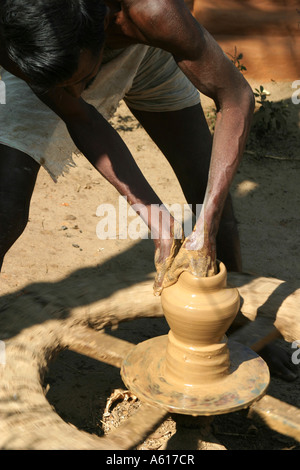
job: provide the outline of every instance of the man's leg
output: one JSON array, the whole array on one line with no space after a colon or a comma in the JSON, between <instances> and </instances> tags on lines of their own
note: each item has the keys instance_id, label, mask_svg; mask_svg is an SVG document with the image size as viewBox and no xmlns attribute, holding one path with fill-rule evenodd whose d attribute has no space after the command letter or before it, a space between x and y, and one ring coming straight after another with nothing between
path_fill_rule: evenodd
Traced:
<instances>
[{"instance_id":1,"label":"man's leg","mask_svg":"<svg viewBox=\"0 0 300 470\"><path fill-rule=\"evenodd\" d=\"M27 155L15 149L0 144L0 271L2 266L4 257L7 252L23 232L27 224L28 220L30 202L40 165Z\"/></svg>"},{"instance_id":2,"label":"man's leg","mask_svg":"<svg viewBox=\"0 0 300 470\"><path fill-rule=\"evenodd\" d=\"M163 112L148 112L131 109L132 112L169 161L178 179L188 203L192 205L194 213L197 204L202 204L204 199L206 189L211 156L212 138L201 105L199 104L179 111ZM241 271L242 267L239 237L231 199L229 195L224 209L217 239L217 255L219 260L223 261L229 271Z\"/></svg>"}]
</instances>

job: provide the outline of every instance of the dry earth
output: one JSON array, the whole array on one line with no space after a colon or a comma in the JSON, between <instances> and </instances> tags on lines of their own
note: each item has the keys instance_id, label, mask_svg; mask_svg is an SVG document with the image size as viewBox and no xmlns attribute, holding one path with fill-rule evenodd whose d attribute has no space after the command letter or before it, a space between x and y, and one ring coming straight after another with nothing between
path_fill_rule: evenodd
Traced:
<instances>
[{"instance_id":1,"label":"dry earth","mask_svg":"<svg viewBox=\"0 0 300 470\"><path fill-rule=\"evenodd\" d=\"M105 262L113 258L120 269L126 265L134 271L136 259L145 276L154 271L152 240L99 240L96 235L96 227L99 220L96 216L97 207L104 203L118 204L118 194L107 182L103 180L81 155L75 158L77 166L55 185L44 170L40 171L31 206L30 219L27 229L6 257L1 276L1 296L10 293L26 295L26 287L37 282L55 283L75 273L84 273L92 285L94 268L104 266ZM271 99L275 101L282 99L288 104L291 114L291 135L286 137L282 144L274 134L272 142L263 142L247 151L232 187L232 192L241 236L244 270L285 280L299 280L300 192L300 148L299 115L300 107L291 103L292 88L290 83L276 83L272 81L263 84L271 93ZM64 351L51 366L44 383L48 399L62 417L80 429L99 435L107 433L134 412L140 403L120 402L113 407L109 417L103 417L103 410L107 399L115 389L124 388L118 369L69 351ZM148 180L165 203L186 203L172 171L157 148L129 112L122 102L112 122L129 147ZM247 418L245 411L215 418L213 425L214 434L226 448L247 450L262 449L300 449L300 444ZM163 319L144 319L124 324L109 333L137 344L154 335L165 334L168 329ZM272 378L269 394L295 406L300 407L299 381L288 383ZM139 448L144 449L161 449L168 445L168 439L175 434L175 422L171 417ZM290 345L280 341L279 345L291 353ZM204 107L208 110L212 103L204 98ZM253 88L259 84L253 83Z\"/></svg>"}]
</instances>

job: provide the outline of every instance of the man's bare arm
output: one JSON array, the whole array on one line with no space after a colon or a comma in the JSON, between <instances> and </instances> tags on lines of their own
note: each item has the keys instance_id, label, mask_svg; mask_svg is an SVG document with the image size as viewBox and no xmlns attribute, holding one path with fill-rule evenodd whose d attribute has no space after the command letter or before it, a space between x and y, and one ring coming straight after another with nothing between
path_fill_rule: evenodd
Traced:
<instances>
[{"instance_id":1,"label":"man's bare arm","mask_svg":"<svg viewBox=\"0 0 300 470\"><path fill-rule=\"evenodd\" d=\"M122 2L126 7L128 14L137 29L136 34L133 27L130 33L140 35L142 41L167 50L172 53L179 66L200 92L213 99L216 105L217 113L217 118L214 136L210 170L206 195L201 215L195 227L193 234L186 240L185 247L191 250L201 250L205 244L208 252L215 249L214 244L225 202L232 182L242 157L249 131L254 108L254 99L252 90L242 75L232 63L209 33L195 20L182 0L152 0L150 11L145 7L150 3L146 0L126 0Z\"/></svg>"},{"instance_id":2,"label":"man's bare arm","mask_svg":"<svg viewBox=\"0 0 300 470\"><path fill-rule=\"evenodd\" d=\"M167 211L162 202L142 173L129 150L124 142L112 127L94 107L88 104L81 98L74 98L63 90L59 88L42 97L43 102L49 106L65 123L72 139L77 147L106 180L111 183L122 196L126 197L128 202L136 211L148 226L156 249L157 261L166 257L174 244L179 244L182 240L174 241L175 234L174 219ZM166 217L159 217L161 211L165 213Z\"/></svg>"}]
</instances>

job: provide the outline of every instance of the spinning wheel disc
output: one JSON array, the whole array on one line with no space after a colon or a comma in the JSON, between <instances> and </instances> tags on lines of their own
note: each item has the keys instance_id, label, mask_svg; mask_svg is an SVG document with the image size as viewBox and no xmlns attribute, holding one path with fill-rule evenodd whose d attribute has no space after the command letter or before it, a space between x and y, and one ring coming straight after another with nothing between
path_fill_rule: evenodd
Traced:
<instances>
[{"instance_id":1,"label":"spinning wheel disc","mask_svg":"<svg viewBox=\"0 0 300 470\"><path fill-rule=\"evenodd\" d=\"M211 384L200 384L196 386L184 385L178 388L178 384L174 384L169 381L165 373L165 359L168 340L168 336L160 336L139 344L126 356L121 369L121 376L127 387L142 401L160 406L168 412L198 416L204 416L224 414L245 408L264 395L269 384L270 378L268 366L259 356L250 349L236 342L228 342L231 363L229 374L222 379Z\"/></svg>"}]
</instances>

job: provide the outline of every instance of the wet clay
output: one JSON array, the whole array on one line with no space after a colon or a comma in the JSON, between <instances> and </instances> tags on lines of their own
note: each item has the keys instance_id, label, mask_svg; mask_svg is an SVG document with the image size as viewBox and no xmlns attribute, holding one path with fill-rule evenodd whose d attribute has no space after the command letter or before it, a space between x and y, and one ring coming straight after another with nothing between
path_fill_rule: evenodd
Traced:
<instances>
[{"instance_id":1,"label":"wet clay","mask_svg":"<svg viewBox=\"0 0 300 470\"><path fill-rule=\"evenodd\" d=\"M218 275L203 278L196 277L187 272L183 273L176 284L164 290L162 294L162 305L166 319L170 327L166 357L166 367L165 374L169 381L179 385L195 386L219 381L229 374L230 364L229 350L227 344L226 332L236 316L240 305L240 298L237 288L227 287L227 272L224 264L220 262Z\"/></svg>"},{"instance_id":2,"label":"wet clay","mask_svg":"<svg viewBox=\"0 0 300 470\"><path fill-rule=\"evenodd\" d=\"M171 245L170 247L168 256L165 256L164 249L166 247L157 246L155 254L155 259L156 275L154 285L154 295L159 296L163 289L167 274L170 270L172 265L177 258L179 252L182 247L185 238L182 226L174 219L174 225L171 229L171 235L169 241ZM172 283L177 281L176 277Z\"/></svg>"},{"instance_id":3,"label":"wet clay","mask_svg":"<svg viewBox=\"0 0 300 470\"><path fill-rule=\"evenodd\" d=\"M173 285L177 282L182 273L187 272L191 273L195 277L208 277L216 275L217 271L217 266L216 261L212 259L206 248L199 250L188 249L185 245L187 238L183 244L181 240L174 240L169 257L162 261L160 263L158 258L160 254L158 250L155 262L157 273L156 280L154 286L154 294L158 296L164 289Z\"/></svg>"},{"instance_id":4,"label":"wet clay","mask_svg":"<svg viewBox=\"0 0 300 470\"><path fill-rule=\"evenodd\" d=\"M121 368L121 376L127 388L142 401L160 406L173 413L195 416L208 416L232 412L246 407L264 394L269 383L269 371L267 365L253 350L235 342L227 341L226 332L237 314L240 304L238 289L227 286L227 272L223 263L219 263L217 274L207 277L199 277L187 272L183 272L176 283L163 290L161 297L163 311L170 328L169 335L156 337L139 344L130 351Z\"/></svg>"}]
</instances>

